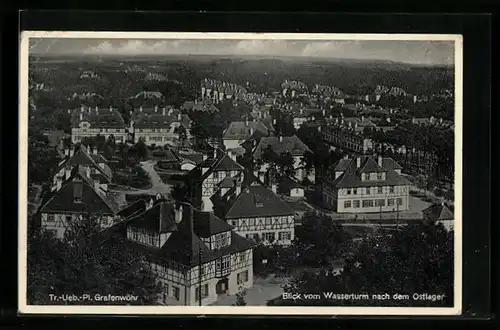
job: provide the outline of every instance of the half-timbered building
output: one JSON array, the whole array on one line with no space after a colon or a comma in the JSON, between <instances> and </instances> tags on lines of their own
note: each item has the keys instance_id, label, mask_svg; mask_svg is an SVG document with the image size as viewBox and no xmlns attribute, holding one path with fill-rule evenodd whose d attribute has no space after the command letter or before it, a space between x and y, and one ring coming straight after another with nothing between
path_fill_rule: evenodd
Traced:
<instances>
[{"instance_id":1,"label":"half-timbered building","mask_svg":"<svg viewBox=\"0 0 500 330\"><path fill-rule=\"evenodd\" d=\"M215 148L210 158L206 157L201 164L197 165L190 173L190 178L192 189L191 194L191 198L194 204L204 211L213 211L213 203L211 198L217 191L221 182L226 179L226 183L229 179L236 184L241 184L244 179L244 168L236 162L236 157L234 154L225 152L219 148Z\"/></svg>"},{"instance_id":2,"label":"half-timbered building","mask_svg":"<svg viewBox=\"0 0 500 330\"><path fill-rule=\"evenodd\" d=\"M238 187L230 188L226 191L221 190L213 199L215 212L218 216L226 220L238 234L255 241L260 241L266 244L290 245L294 238L294 212L287 203L280 198L275 192L258 182L255 182L244 187L240 193Z\"/></svg>"},{"instance_id":3,"label":"half-timbered building","mask_svg":"<svg viewBox=\"0 0 500 330\"><path fill-rule=\"evenodd\" d=\"M68 179L71 174L73 169L78 166L82 169L89 169L92 180L98 187L101 190L106 194L108 190L108 184L111 183L113 174L111 169L108 164L108 160L103 157L102 155L97 152L97 148L92 149L81 144L76 149L68 148L65 151L65 157L59 164L56 170L56 174L54 176L51 190L54 191L61 188L62 182Z\"/></svg>"},{"instance_id":4,"label":"half-timbered building","mask_svg":"<svg viewBox=\"0 0 500 330\"><path fill-rule=\"evenodd\" d=\"M100 184L92 179L91 175L91 171L89 167L81 167L77 165L71 171L68 177L58 185L46 203L40 208L41 222L42 228L51 232L58 238L63 238L67 228L71 226L72 222L80 220L85 216L89 215L95 218L103 229L109 228L120 221L120 209L116 202L111 198L101 189Z\"/></svg>"},{"instance_id":5,"label":"half-timbered building","mask_svg":"<svg viewBox=\"0 0 500 330\"><path fill-rule=\"evenodd\" d=\"M156 274L162 287L158 300L164 305L207 305L215 302L219 295L234 295L242 288L249 288L253 286L253 270L252 251L254 243L235 233L228 224L211 213L197 210L191 204L183 203L176 205L160 198L144 212L127 220L126 225L127 238L133 248L145 255L152 269Z\"/></svg>"}]
</instances>

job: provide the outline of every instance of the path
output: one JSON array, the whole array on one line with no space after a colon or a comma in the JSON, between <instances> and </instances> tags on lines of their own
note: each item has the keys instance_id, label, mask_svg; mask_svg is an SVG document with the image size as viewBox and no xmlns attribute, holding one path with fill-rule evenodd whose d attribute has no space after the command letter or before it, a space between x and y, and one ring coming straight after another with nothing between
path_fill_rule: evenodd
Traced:
<instances>
[{"instance_id":1,"label":"path","mask_svg":"<svg viewBox=\"0 0 500 330\"><path fill-rule=\"evenodd\" d=\"M150 179L152 186L147 189L135 189L131 191L126 191L126 195L155 195L159 193L163 196L166 197L170 196L171 186L164 183L154 168L153 162L149 161L139 163L142 168L148 175Z\"/></svg>"}]
</instances>

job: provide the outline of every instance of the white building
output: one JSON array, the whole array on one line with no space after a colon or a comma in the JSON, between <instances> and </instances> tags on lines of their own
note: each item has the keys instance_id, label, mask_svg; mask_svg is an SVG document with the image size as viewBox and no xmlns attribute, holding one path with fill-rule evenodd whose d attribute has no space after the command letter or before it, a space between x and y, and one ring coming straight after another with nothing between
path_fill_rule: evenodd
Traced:
<instances>
[{"instance_id":1,"label":"white building","mask_svg":"<svg viewBox=\"0 0 500 330\"><path fill-rule=\"evenodd\" d=\"M108 109L91 108L82 106L81 108L73 111L69 110L71 114L71 142L76 143L81 142L82 139L86 137L92 138L93 137L102 136L107 139L111 136L115 137L115 141L125 143L127 139L127 129L124 121L118 110L111 107Z\"/></svg>"},{"instance_id":2,"label":"white building","mask_svg":"<svg viewBox=\"0 0 500 330\"><path fill-rule=\"evenodd\" d=\"M253 255L252 251L254 243L233 232L228 224L211 213L198 211L189 204L184 203L177 206L160 199L148 205L146 211L127 220L127 238L131 246L141 252L145 253L149 264L162 285L162 291L157 300L166 305L182 305L186 306L207 305L215 302L220 294L234 295L242 288L249 288L253 286Z\"/></svg>"},{"instance_id":3,"label":"white building","mask_svg":"<svg viewBox=\"0 0 500 330\"><path fill-rule=\"evenodd\" d=\"M226 150L240 148L243 143L250 138L257 134L261 137L264 136L269 136L270 132L266 125L259 121L254 119L251 121L248 120L244 121L231 122L228 128L224 131L223 136L223 142Z\"/></svg>"},{"instance_id":4,"label":"white building","mask_svg":"<svg viewBox=\"0 0 500 330\"><path fill-rule=\"evenodd\" d=\"M277 195L275 185L270 189L257 182L255 182L245 187L242 191L236 187L224 186L214 198L214 208L216 213L227 221L237 233L250 239L257 241L261 241L265 244L269 244L290 245L294 239L295 214L288 204Z\"/></svg>"},{"instance_id":5,"label":"white building","mask_svg":"<svg viewBox=\"0 0 500 330\"><path fill-rule=\"evenodd\" d=\"M131 115L130 131L134 133L134 144L141 140L147 145L156 145L163 146L167 144L171 146L177 146L188 141L191 137L190 130L191 121L187 115L182 113L176 109L164 107L160 109L156 106L152 108L145 108L141 107L135 111ZM184 130L184 134L181 134L181 130Z\"/></svg>"},{"instance_id":6,"label":"white building","mask_svg":"<svg viewBox=\"0 0 500 330\"><path fill-rule=\"evenodd\" d=\"M40 208L41 220L41 227L53 233L57 238L62 239L67 229L73 222L81 219L84 214L95 215L103 230L118 223L121 219L119 207L111 197L105 192L100 183L92 179L90 167L81 167L77 165L69 172L64 172L70 175L63 181L58 181L56 188L53 192L52 197Z\"/></svg>"},{"instance_id":7,"label":"white building","mask_svg":"<svg viewBox=\"0 0 500 330\"><path fill-rule=\"evenodd\" d=\"M335 178L325 179L322 183L321 189L322 193L323 204L338 213L359 213L404 211L409 209L409 190L411 183L401 175L401 166L395 162L392 158L384 158L380 156L376 158L369 156L361 156L354 159L343 159L338 162L335 168Z\"/></svg>"}]
</instances>

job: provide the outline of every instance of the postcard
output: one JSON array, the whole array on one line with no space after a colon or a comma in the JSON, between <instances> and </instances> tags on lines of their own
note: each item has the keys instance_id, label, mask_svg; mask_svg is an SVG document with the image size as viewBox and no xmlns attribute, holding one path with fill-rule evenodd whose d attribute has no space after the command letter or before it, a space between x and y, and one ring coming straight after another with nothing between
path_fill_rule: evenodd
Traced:
<instances>
[{"instance_id":1,"label":"postcard","mask_svg":"<svg viewBox=\"0 0 500 330\"><path fill-rule=\"evenodd\" d=\"M461 315L462 300L462 36L426 34L328 34L93 32L23 31L21 36L19 150L19 312L23 314L291 315Z\"/></svg>"}]
</instances>

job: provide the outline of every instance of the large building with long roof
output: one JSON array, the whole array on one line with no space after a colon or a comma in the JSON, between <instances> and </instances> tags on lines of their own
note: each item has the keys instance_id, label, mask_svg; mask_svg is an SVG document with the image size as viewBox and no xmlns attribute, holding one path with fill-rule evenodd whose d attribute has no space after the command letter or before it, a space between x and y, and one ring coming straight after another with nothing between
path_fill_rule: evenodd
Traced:
<instances>
[{"instance_id":1,"label":"large building with long roof","mask_svg":"<svg viewBox=\"0 0 500 330\"><path fill-rule=\"evenodd\" d=\"M106 109L96 107L94 108L82 106L80 109L70 110L69 111L71 115L71 142L76 143L80 142L85 138L91 138L99 136L103 136L107 139L111 136L115 137L115 141L124 143L127 141L128 133L126 125L123 118L118 110L111 107Z\"/></svg>"}]
</instances>

